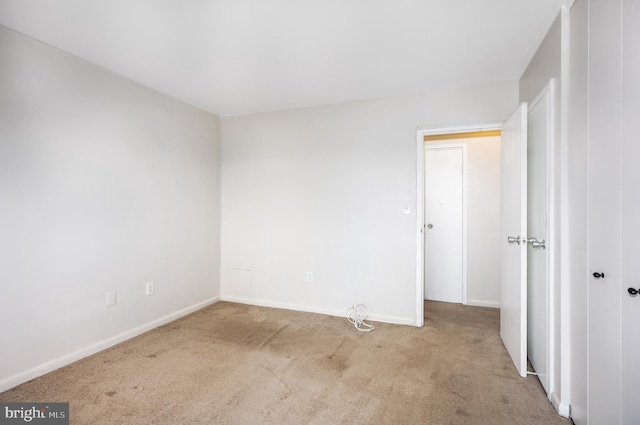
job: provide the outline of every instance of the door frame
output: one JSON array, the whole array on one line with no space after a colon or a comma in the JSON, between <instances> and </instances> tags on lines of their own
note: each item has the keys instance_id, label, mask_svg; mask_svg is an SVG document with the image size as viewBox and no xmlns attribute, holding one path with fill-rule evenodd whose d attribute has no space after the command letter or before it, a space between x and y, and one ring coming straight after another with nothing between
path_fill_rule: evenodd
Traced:
<instances>
[{"instance_id":1,"label":"door frame","mask_svg":"<svg viewBox=\"0 0 640 425\"><path fill-rule=\"evenodd\" d=\"M546 162L547 192L547 217L548 221L546 258L547 266L546 286L547 296L546 316L547 320L547 357L549 398L560 415L568 416L568 406L562 403L560 396L557 392L556 373L556 354L562 364L561 348L557 343L557 321L561 320L554 308L561 303L557 299L558 290L557 271L559 257L558 256L556 237L557 233L557 187L558 183L556 169L556 152L558 139L556 118L558 100L557 79L552 78L529 105L529 112L542 101L548 101L547 117L548 121L546 147L547 153ZM561 309L560 316L563 314ZM564 305L559 308L563 309Z\"/></svg>"},{"instance_id":2,"label":"door frame","mask_svg":"<svg viewBox=\"0 0 640 425\"><path fill-rule=\"evenodd\" d=\"M431 150L462 149L462 304L467 306L467 145L462 143L436 142L424 143L423 152L423 156L426 155L426 151ZM426 201L426 195L423 202L423 209ZM425 188L423 186L423 197ZM422 282L424 289L424 278ZM422 234L426 237L426 233ZM423 176L423 182L425 181ZM424 263L424 254L423 261ZM424 292L423 297L424 300Z\"/></svg>"},{"instance_id":3,"label":"door frame","mask_svg":"<svg viewBox=\"0 0 640 425\"><path fill-rule=\"evenodd\" d=\"M438 135L456 134L479 131L501 130L504 121L472 125L466 125L443 127L432 127L418 128L416 134L416 235L416 243L417 247L416 260L416 317L415 326L421 327L424 326L424 244L425 210L424 206L425 198L425 190L424 183L425 175L424 152L424 137Z\"/></svg>"}]
</instances>

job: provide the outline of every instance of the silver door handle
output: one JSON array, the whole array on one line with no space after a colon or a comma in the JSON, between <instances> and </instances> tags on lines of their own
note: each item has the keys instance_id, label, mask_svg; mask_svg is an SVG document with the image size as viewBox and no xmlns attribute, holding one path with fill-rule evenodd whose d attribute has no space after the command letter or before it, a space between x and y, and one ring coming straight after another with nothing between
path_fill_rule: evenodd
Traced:
<instances>
[{"instance_id":1,"label":"silver door handle","mask_svg":"<svg viewBox=\"0 0 640 425\"><path fill-rule=\"evenodd\" d=\"M532 248L539 248L546 249L546 244L545 240L539 241L535 238L531 238L527 239L527 241L530 245L531 243Z\"/></svg>"},{"instance_id":2,"label":"silver door handle","mask_svg":"<svg viewBox=\"0 0 640 425\"><path fill-rule=\"evenodd\" d=\"M520 236L513 237L509 236L508 237L508 242L509 244L516 243L519 245L520 243Z\"/></svg>"}]
</instances>

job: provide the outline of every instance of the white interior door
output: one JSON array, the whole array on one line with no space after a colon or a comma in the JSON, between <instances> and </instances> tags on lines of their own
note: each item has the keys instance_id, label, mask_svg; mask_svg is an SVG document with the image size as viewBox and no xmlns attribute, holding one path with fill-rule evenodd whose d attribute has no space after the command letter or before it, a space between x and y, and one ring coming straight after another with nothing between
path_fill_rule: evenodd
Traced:
<instances>
[{"instance_id":1,"label":"white interior door","mask_svg":"<svg viewBox=\"0 0 640 425\"><path fill-rule=\"evenodd\" d=\"M622 424L640 424L640 293L634 292L640 290L640 229L640 199L637 194L640 186L640 170L637 163L640 158L640 144L637 140L637 115L640 111L640 102L637 97L633 100L636 104L634 114L629 116L629 127L633 127L627 137L623 137L623 149L625 153L622 160L622 168L624 175L622 182L622 213L621 240L622 252L621 289L622 293L621 310L622 367L621 372L622 384L621 388L622 400ZM639 62L636 69L640 70ZM640 7L637 13L640 17Z\"/></svg>"},{"instance_id":2,"label":"white interior door","mask_svg":"<svg viewBox=\"0 0 640 425\"><path fill-rule=\"evenodd\" d=\"M501 136L501 291L500 336L520 375L526 378L527 372L527 245L525 241L527 233L527 104L523 103L503 125Z\"/></svg>"},{"instance_id":3,"label":"white interior door","mask_svg":"<svg viewBox=\"0 0 640 425\"><path fill-rule=\"evenodd\" d=\"M587 248L587 257L589 269L588 280L584 286L587 293L587 346L588 424L623 424L621 417L622 384L621 321L621 304L624 299L623 286L621 278L622 218L621 162L624 157L621 150L621 109L623 97L621 58L621 23L622 1L589 1L589 29L590 33L589 50L589 69L599 72L588 72L588 135L585 141L588 145ZM625 11L630 2L625 2ZM632 119L636 125L637 116ZM634 135L637 144L637 131ZM637 420L628 423L638 424Z\"/></svg>"},{"instance_id":4,"label":"white interior door","mask_svg":"<svg viewBox=\"0 0 640 425\"><path fill-rule=\"evenodd\" d=\"M528 186L527 197L528 201L527 210L528 225L527 229L529 244L527 259L527 276L528 298L527 331L528 339L527 350L528 358L546 392L550 394L549 327L549 271L550 253L553 247L550 242L550 218L551 202L549 181L549 148L552 136L552 106L554 82L553 79L537 98L530 104L528 116L528 158L527 162ZM540 242L534 246L534 240Z\"/></svg>"},{"instance_id":5,"label":"white interior door","mask_svg":"<svg viewBox=\"0 0 640 425\"><path fill-rule=\"evenodd\" d=\"M425 146L425 219L426 223L425 234L425 299L456 303L463 303L463 147L431 147Z\"/></svg>"},{"instance_id":6,"label":"white interior door","mask_svg":"<svg viewBox=\"0 0 640 425\"><path fill-rule=\"evenodd\" d=\"M622 380L621 392L622 396L622 424L640 424L640 294L633 295L629 290L640 290L640 204L638 189L640 185L640 169L638 165L640 158L640 144L638 140L638 116L640 116L640 81L638 77L640 70L640 25L640 1L624 2L623 67L623 98L622 132L621 179L621 263L621 287L622 297L621 304L622 366L621 370Z\"/></svg>"}]
</instances>

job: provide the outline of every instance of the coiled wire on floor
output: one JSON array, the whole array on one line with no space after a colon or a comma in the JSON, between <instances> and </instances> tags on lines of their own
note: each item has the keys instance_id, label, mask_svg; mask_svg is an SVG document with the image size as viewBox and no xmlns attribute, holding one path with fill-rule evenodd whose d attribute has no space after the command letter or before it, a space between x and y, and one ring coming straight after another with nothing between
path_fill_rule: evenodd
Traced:
<instances>
[{"instance_id":1,"label":"coiled wire on floor","mask_svg":"<svg viewBox=\"0 0 640 425\"><path fill-rule=\"evenodd\" d=\"M368 309L364 304L360 304L350 307L347 311L347 320L358 330L364 332L368 332L374 330L375 328L374 326L366 323L365 320L368 315Z\"/></svg>"}]
</instances>

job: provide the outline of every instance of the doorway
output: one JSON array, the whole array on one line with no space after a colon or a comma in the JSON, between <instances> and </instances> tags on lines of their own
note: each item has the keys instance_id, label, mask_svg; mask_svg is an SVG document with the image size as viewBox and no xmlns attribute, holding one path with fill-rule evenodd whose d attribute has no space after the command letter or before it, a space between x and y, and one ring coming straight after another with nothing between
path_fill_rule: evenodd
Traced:
<instances>
[{"instance_id":1,"label":"doorway","mask_svg":"<svg viewBox=\"0 0 640 425\"><path fill-rule=\"evenodd\" d=\"M509 344L505 344L521 375L526 376L527 353L546 392L559 411L567 410L561 404L556 393L558 349L557 345L555 300L557 295L556 278L557 251L555 241L556 227L555 159L556 113L557 92L555 88L555 80L551 80L539 96L532 102L530 113L522 112L524 126L518 131L531 139L529 148L524 147L524 160L506 155L509 164L521 163L525 182L518 199L523 202L525 215L518 215L518 223L524 223L524 228L509 229L509 234L502 237L500 228L493 234L498 235L498 256L502 244L509 244L511 250L516 250L524 266L518 274L517 282L498 273L498 296L496 305L484 305L500 308L511 329L516 323L518 332L513 333L513 339L519 350L509 350ZM505 129L502 122L493 125L459 128L448 128L418 131L418 196L418 209L425 198L425 159L422 154L425 138L457 139L467 132ZM426 227L429 221L419 208L417 221L418 228L417 293L417 326L424 325L424 309L423 300L428 291L423 287L425 278L425 235L430 231ZM469 305L480 305L471 302L472 279L479 274L471 268L472 239L468 236L468 274L467 297ZM518 284L517 306L504 298L504 288L510 288L514 282ZM509 320L507 312L517 314L520 320ZM529 222L527 227L527 203L531 208ZM531 271L527 276L526 262L532 263ZM497 168L501 173L506 167L498 162ZM512 264L512 261L502 261L498 257L498 264ZM496 187L505 189L505 182L498 182ZM469 184L476 181L475 177L469 173ZM468 205L469 214L476 210L475 206ZM501 337L505 338L501 321ZM469 230L473 226L469 217ZM469 204L473 197L469 193ZM503 142L508 141L505 133ZM527 164L527 150L530 156ZM515 181L507 178L507 183ZM531 184L526 186L527 179Z\"/></svg>"},{"instance_id":2,"label":"doorway","mask_svg":"<svg viewBox=\"0 0 640 425\"><path fill-rule=\"evenodd\" d=\"M438 299L429 295L430 256L428 252L431 237L435 236L440 224L433 222L425 213L425 203L428 187L425 164L425 152L432 150L464 146L463 186L465 190L462 226L463 259L462 264L463 284L462 297L455 300L443 300L478 306L499 308L499 252L500 130L502 123L481 126L432 129L418 131L418 175L418 250L417 269L418 285L417 326L423 325L424 299ZM441 261L434 261L436 267L442 265ZM426 228L428 224L432 225L431 229ZM458 165L458 177L461 171ZM458 238L451 236L451 240Z\"/></svg>"}]
</instances>

